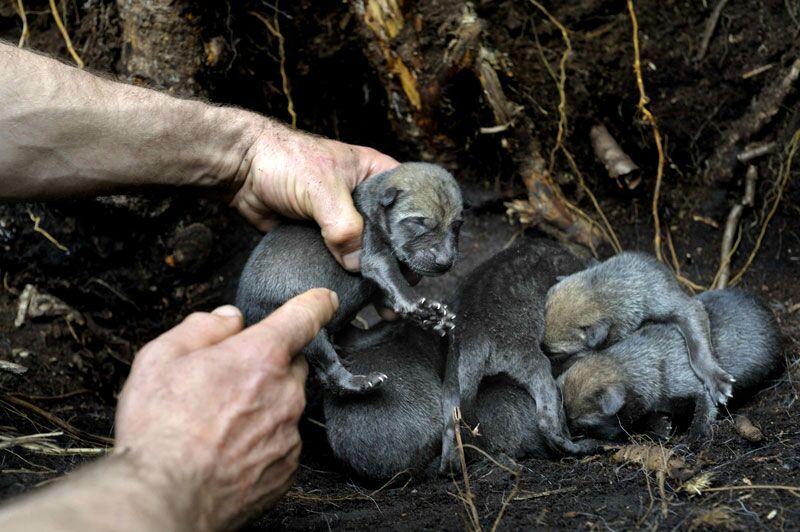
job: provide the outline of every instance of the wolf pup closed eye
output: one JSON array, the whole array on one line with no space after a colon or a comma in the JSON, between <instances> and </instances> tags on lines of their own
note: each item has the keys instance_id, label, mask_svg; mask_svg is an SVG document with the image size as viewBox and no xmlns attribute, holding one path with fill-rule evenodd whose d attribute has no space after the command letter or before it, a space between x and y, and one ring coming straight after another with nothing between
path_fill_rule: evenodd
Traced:
<instances>
[{"instance_id":1,"label":"wolf pup closed eye","mask_svg":"<svg viewBox=\"0 0 800 532\"><path fill-rule=\"evenodd\" d=\"M546 349L555 355L574 354L600 348L626 338L647 321L668 322L676 325L685 339L690 365L709 391L713 401L725 404L732 393L733 377L719 366L713 354L707 313L702 304L685 293L675 277L666 267L650 255L634 252L624 252L603 262L564 278L549 290L545 311L545 325L544 342Z\"/></svg>"},{"instance_id":2,"label":"wolf pup closed eye","mask_svg":"<svg viewBox=\"0 0 800 532\"><path fill-rule=\"evenodd\" d=\"M717 413L716 406L686 360L686 348L681 334L675 326L664 324L649 324L619 342L604 349L579 358L558 379L564 398L566 412L572 430L608 439L615 439L644 416L655 413L672 414L680 404L695 402L694 414L689 431L689 441L702 442L710 433L710 426ZM693 299L706 307L710 319L712 340L720 366L736 378L735 391L740 394L762 384L780 365L782 359L780 331L771 313L752 296L733 288L702 293Z\"/></svg>"},{"instance_id":3,"label":"wolf pup closed eye","mask_svg":"<svg viewBox=\"0 0 800 532\"><path fill-rule=\"evenodd\" d=\"M349 273L341 267L327 249L317 227L299 224L283 224L265 235L251 255L241 275L236 301L245 316L248 325L259 321L292 297L314 287L326 287L338 293L340 307L334 318L305 349L304 353L325 385L337 393L368 393L387 378L382 372L354 376L343 366L333 346L331 335L351 321L359 310L378 294L382 297L382 304L422 327L429 328L442 335L453 328L453 316L443 304L416 298L400 268L406 268L416 275L433 276L448 272L457 256L459 230L462 223L462 197L455 179L444 169L428 163L406 163L359 183L354 192L354 204L364 219L360 275Z\"/></svg>"}]
</instances>

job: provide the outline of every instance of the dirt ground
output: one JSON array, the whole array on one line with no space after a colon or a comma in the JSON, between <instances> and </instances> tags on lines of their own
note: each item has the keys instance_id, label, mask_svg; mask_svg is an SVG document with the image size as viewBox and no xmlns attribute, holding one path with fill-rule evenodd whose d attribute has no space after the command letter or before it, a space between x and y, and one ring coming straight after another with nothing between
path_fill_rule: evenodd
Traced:
<instances>
[{"instance_id":1,"label":"dirt ground","mask_svg":"<svg viewBox=\"0 0 800 532\"><path fill-rule=\"evenodd\" d=\"M0 501L46 483L105 452L112 440L114 401L138 347L194 310L207 310L232 299L240 269L260 235L224 206L194 198L163 197L134 208L111 200L0 206L0 359L25 366L23 375L0 370L0 437L38 436L11 446L0 442ZM800 192L797 161L760 249L740 285L762 297L777 316L785 337L786 371L757 396L721 414L710 446L694 454L678 435L664 446L686 460L688 475L666 477L661 490L658 473L638 465L613 462L610 454L562 461L522 460L516 476L488 461L471 464L469 474L482 527L491 529L501 511L500 529L800 529L800 420L796 414L800 377ZM660 208L662 219L671 230L682 274L707 286L717 270L722 229L731 206L742 197L743 166L728 181L703 178L705 163L749 104L800 55L797 1L733 2L726 6L703 62L692 61L714 2L673 1L638 3L648 95L666 142L667 164ZM625 248L652 251L653 224L650 209L656 160L650 129L636 112L637 93L631 69L630 24L624 2L574 2L550 6L572 32L574 50L568 67L568 144ZM419 159L419 147L397 142L384 118L389 104L362 51L347 6L336 1L304 15L299 1L284 22L299 127L351 142L373 145L402 159ZM464 480L399 477L386 487L361 485L333 460L321 427L309 420L303 422L304 450L295 488L276 508L250 525L254 529L461 529L467 527L464 505L456 498ZM455 79L446 96L440 126L457 145L442 160L461 181L470 204L456 270L441 279L423 281L418 292L448 301L461 277L508 242L521 229L506 220L504 200L526 195L499 141L477 133L487 111L462 112L465 100L480 99L479 88L468 79ZM492 27L491 43L506 54L515 71L503 79L510 97L525 107L547 149L556 135L558 93L540 59L531 29L535 24L544 55L555 65L562 49L559 34L526 2L476 2L476 11ZM229 16L237 52L227 72L213 79L213 98L287 118L273 44L243 10L264 4L254 1ZM797 90L782 102L773 120L751 140L776 142L777 150L756 162L760 176L754 208L745 212L734 271L743 266L769 208L791 136L800 126ZM113 2L67 3L76 14L73 36L90 67L114 73L121 50L111 37L116 26ZM618 187L595 159L587 138L590 126L602 120L642 168L643 184L633 192ZM58 298L80 314L45 316L14 326L19 299L27 284ZM61 38L47 18L46 2L28 2L33 47L66 57ZM204 223L213 236L208 255L193 250L196 261L184 267L171 266L193 223ZM742 413L763 430L762 441L747 442L734 430L733 416ZM16 42L20 28L13 11L0 8L0 37ZM566 193L589 213L592 207L567 170L560 179ZM687 477L710 473L711 490L695 496L683 490ZM324 422L312 401L306 418ZM67 249L62 251L34 227L40 227Z\"/></svg>"}]
</instances>

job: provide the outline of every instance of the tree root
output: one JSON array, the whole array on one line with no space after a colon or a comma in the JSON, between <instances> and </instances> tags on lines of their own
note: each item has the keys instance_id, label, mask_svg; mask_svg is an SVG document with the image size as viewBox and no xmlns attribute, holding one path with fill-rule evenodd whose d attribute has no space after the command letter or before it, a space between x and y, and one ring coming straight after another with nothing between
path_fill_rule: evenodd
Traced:
<instances>
[{"instance_id":1,"label":"tree root","mask_svg":"<svg viewBox=\"0 0 800 532\"><path fill-rule=\"evenodd\" d=\"M296 129L297 125L297 115L294 108L294 103L289 86L289 82L285 67L286 62L285 43L284 37L280 30L278 14L278 3L276 0L275 13L272 23L264 16L259 13L252 11L249 13L261 21L267 29L278 41L279 65L282 82L282 89L287 101L287 111L291 119L291 126Z\"/></svg>"},{"instance_id":2,"label":"tree root","mask_svg":"<svg viewBox=\"0 0 800 532\"><path fill-rule=\"evenodd\" d=\"M774 82L766 87L751 106L749 112L737 120L732 122L722 137L722 141L717 149L707 162L706 176L711 181L728 182L734 174L739 153L750 138L760 132L782 108L784 102L791 91L800 74L800 58L796 58L783 76L779 76Z\"/></svg>"},{"instance_id":3,"label":"tree root","mask_svg":"<svg viewBox=\"0 0 800 532\"><path fill-rule=\"evenodd\" d=\"M800 147L800 130L796 130L787 148L787 155L785 160L782 164L777 181L771 192L775 195L771 208L763 220L755 245L743 267L734 275L729 284L732 285L737 284L742 278L753 262L760 248L767 230L769 223L776 212L782 198L783 193L791 177L793 161Z\"/></svg>"},{"instance_id":4,"label":"tree root","mask_svg":"<svg viewBox=\"0 0 800 532\"><path fill-rule=\"evenodd\" d=\"M68 51L70 55L78 67L78 68L84 69L84 63L76 51L71 41L70 37L62 20L55 2L55 0L49 0L50 9L54 20L62 36Z\"/></svg>"},{"instance_id":5,"label":"tree root","mask_svg":"<svg viewBox=\"0 0 800 532\"><path fill-rule=\"evenodd\" d=\"M721 289L726 288L730 279L730 266L731 260L737 249L740 241L741 231L739 227L740 220L745 207L751 207L754 205L755 191L755 185L758 175L755 165L750 165L747 170L744 195L742 201L733 206L728 216L723 233L721 247L720 264L718 270L712 283L712 287L716 289ZM734 238L737 234L738 236L734 243Z\"/></svg>"}]
</instances>

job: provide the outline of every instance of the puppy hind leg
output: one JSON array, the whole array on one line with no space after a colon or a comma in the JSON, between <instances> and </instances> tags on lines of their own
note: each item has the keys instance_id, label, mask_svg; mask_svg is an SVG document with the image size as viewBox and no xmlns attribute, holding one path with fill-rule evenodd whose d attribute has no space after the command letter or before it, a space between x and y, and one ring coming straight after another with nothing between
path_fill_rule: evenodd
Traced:
<instances>
[{"instance_id":1,"label":"puppy hind leg","mask_svg":"<svg viewBox=\"0 0 800 532\"><path fill-rule=\"evenodd\" d=\"M732 376L721 368L713 354L713 348L711 341L710 323L706 309L700 301L691 300L691 305L683 312L674 314L674 320L685 340L689 356L690 366L703 383L714 401L725 404L732 395L732 385L735 380Z\"/></svg>"},{"instance_id":2,"label":"puppy hind leg","mask_svg":"<svg viewBox=\"0 0 800 532\"><path fill-rule=\"evenodd\" d=\"M696 398L693 418L688 433L688 440L690 444L699 445L706 445L710 442L712 434L712 423L716 418L717 412L717 408L715 403L708 394L701 394Z\"/></svg>"},{"instance_id":3,"label":"puppy hind leg","mask_svg":"<svg viewBox=\"0 0 800 532\"><path fill-rule=\"evenodd\" d=\"M338 395L357 395L369 393L381 386L387 377L384 373L374 372L364 375L354 375L344 367L334 348L327 330L323 329L318 334L306 348L304 352L308 360L315 369L326 387Z\"/></svg>"},{"instance_id":4,"label":"puppy hind leg","mask_svg":"<svg viewBox=\"0 0 800 532\"><path fill-rule=\"evenodd\" d=\"M541 435L548 447L559 453L574 454L586 454L595 451L598 447L598 442L591 440L572 441L567 426L560 393L553 377L549 361L542 352L537 353L525 353L520 361L526 361L518 366L512 375L523 385L534 400L536 405L536 423Z\"/></svg>"},{"instance_id":5,"label":"puppy hind leg","mask_svg":"<svg viewBox=\"0 0 800 532\"><path fill-rule=\"evenodd\" d=\"M448 352L442 394L442 418L444 422L442 437L442 447L439 472L444 474L457 466L455 447L455 432L456 428L454 414L456 408L460 406L460 389L458 379L458 352L451 338Z\"/></svg>"}]
</instances>

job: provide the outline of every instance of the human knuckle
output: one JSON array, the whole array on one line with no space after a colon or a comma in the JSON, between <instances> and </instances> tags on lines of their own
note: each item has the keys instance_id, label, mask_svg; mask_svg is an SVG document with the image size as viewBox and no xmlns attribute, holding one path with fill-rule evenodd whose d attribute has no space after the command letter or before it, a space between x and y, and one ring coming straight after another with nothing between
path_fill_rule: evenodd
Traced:
<instances>
[{"instance_id":1,"label":"human knuckle","mask_svg":"<svg viewBox=\"0 0 800 532\"><path fill-rule=\"evenodd\" d=\"M194 328L204 331L218 327L223 323L219 317L205 312L195 312L190 314L185 318L184 323Z\"/></svg>"}]
</instances>

